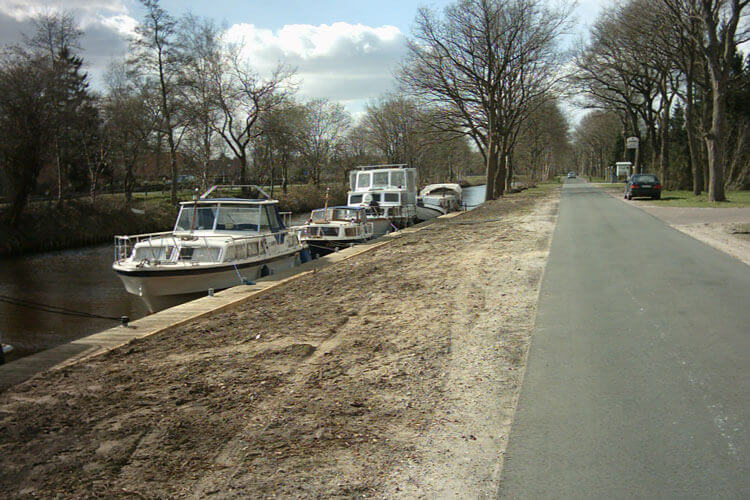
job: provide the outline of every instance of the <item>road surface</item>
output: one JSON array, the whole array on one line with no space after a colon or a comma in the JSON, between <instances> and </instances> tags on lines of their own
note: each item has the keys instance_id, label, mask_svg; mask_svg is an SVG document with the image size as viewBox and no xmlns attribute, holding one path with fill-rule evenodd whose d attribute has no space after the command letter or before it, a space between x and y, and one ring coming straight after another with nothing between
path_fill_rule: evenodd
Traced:
<instances>
[{"instance_id":1,"label":"road surface","mask_svg":"<svg viewBox=\"0 0 750 500\"><path fill-rule=\"evenodd\" d=\"M748 423L750 412L750 267L677 231L658 219L574 178L564 184L559 215L539 300L536 330L506 456L499 498L750 498Z\"/></svg>"}]
</instances>

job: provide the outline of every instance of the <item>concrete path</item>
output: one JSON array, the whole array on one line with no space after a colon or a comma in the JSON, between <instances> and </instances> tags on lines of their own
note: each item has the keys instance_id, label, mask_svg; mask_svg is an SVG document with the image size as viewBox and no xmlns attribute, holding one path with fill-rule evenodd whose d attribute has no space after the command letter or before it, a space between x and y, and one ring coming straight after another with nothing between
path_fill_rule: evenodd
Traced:
<instances>
[{"instance_id":1,"label":"concrete path","mask_svg":"<svg viewBox=\"0 0 750 500\"><path fill-rule=\"evenodd\" d=\"M553 239L539 302L536 331L506 456L499 496L503 498L750 498L750 471L748 421L750 414L750 267L667 226L664 222L587 184L571 182L564 185L558 224Z\"/></svg>"}]
</instances>

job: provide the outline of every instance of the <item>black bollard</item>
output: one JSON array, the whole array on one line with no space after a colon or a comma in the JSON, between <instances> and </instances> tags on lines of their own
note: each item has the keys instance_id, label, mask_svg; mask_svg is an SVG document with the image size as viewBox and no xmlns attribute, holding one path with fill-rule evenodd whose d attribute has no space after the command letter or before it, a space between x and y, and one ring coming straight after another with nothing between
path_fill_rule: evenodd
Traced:
<instances>
[{"instance_id":1,"label":"black bollard","mask_svg":"<svg viewBox=\"0 0 750 500\"><path fill-rule=\"evenodd\" d=\"M121 316L120 320L121 322L121 326L124 327L128 327L129 319L129 317L127 316Z\"/></svg>"}]
</instances>

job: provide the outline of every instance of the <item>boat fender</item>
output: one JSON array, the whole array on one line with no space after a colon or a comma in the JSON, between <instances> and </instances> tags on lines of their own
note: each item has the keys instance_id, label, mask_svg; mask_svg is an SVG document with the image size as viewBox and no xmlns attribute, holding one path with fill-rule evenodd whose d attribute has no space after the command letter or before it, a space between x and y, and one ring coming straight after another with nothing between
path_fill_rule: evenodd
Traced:
<instances>
[{"instance_id":1,"label":"boat fender","mask_svg":"<svg viewBox=\"0 0 750 500\"><path fill-rule=\"evenodd\" d=\"M263 277L270 276L270 270L268 266L264 264L261 268L260 271L260 277Z\"/></svg>"}]
</instances>

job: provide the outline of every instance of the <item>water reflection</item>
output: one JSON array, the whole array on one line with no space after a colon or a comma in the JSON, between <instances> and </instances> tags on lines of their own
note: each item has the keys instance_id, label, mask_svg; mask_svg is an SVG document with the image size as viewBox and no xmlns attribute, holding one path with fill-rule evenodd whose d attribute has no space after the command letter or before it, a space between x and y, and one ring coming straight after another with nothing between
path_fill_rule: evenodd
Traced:
<instances>
[{"instance_id":1,"label":"water reflection","mask_svg":"<svg viewBox=\"0 0 750 500\"><path fill-rule=\"evenodd\" d=\"M40 254L26 257L0 260L0 294L16 298L104 316L118 317L124 315L137 319L147 314L147 309L139 299L126 293L119 279L111 269L113 252L111 244L89 248ZM10 360L65 343L116 325L114 321L63 315L35 310L0 302L0 336L3 342L14 346L14 351L6 357Z\"/></svg>"}]
</instances>

